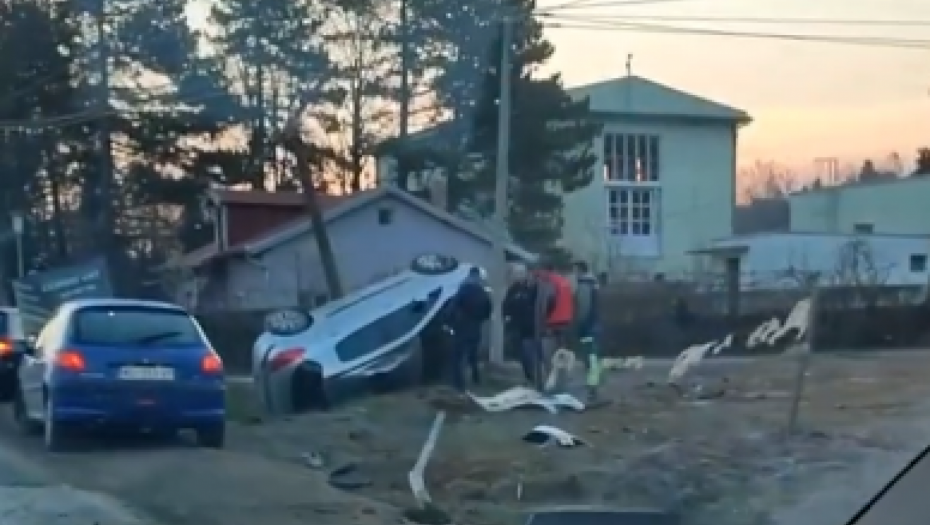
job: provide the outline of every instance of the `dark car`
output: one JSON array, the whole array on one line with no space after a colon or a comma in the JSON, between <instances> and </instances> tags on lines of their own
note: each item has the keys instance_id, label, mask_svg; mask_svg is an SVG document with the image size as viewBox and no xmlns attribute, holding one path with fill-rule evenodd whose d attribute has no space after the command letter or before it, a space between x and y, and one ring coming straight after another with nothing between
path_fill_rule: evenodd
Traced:
<instances>
[{"instance_id":1,"label":"dark car","mask_svg":"<svg viewBox=\"0 0 930 525\"><path fill-rule=\"evenodd\" d=\"M16 308L8 307L0 307L0 402L10 402L16 389L16 371L22 358L23 352L26 346L26 342L19 313Z\"/></svg>"}]
</instances>

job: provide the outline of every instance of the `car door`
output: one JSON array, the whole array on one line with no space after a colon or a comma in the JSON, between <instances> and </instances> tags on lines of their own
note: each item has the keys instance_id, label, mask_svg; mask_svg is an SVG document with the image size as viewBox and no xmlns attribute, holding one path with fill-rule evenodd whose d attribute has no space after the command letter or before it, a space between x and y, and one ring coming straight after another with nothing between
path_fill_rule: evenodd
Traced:
<instances>
[{"instance_id":1,"label":"car door","mask_svg":"<svg viewBox=\"0 0 930 525\"><path fill-rule=\"evenodd\" d=\"M60 338L61 326L63 326L63 320L61 315L55 314L43 328L33 345L29 353L25 355L21 364L19 377L25 403L28 411L33 414L42 411L44 402L43 391L45 376L48 369L48 360L54 356L54 346Z\"/></svg>"}]
</instances>

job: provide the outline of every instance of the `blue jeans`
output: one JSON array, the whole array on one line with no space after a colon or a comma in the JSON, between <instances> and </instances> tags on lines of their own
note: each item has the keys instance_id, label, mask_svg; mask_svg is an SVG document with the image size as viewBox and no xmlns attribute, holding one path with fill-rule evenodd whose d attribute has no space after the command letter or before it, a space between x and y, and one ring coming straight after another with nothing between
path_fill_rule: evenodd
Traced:
<instances>
[{"instance_id":1,"label":"blue jeans","mask_svg":"<svg viewBox=\"0 0 930 525\"><path fill-rule=\"evenodd\" d=\"M520 342L520 358L525 378L531 384L538 389L542 388L544 380L542 376L543 372L543 349L541 340L533 338L523 338Z\"/></svg>"},{"instance_id":2,"label":"blue jeans","mask_svg":"<svg viewBox=\"0 0 930 525\"><path fill-rule=\"evenodd\" d=\"M474 333L470 330L460 330L455 332L455 339L452 358L452 379L453 385L457 390L465 390L465 367L470 368L472 384L478 384L480 381L479 366L479 348L481 341L481 335L480 330Z\"/></svg>"}]
</instances>

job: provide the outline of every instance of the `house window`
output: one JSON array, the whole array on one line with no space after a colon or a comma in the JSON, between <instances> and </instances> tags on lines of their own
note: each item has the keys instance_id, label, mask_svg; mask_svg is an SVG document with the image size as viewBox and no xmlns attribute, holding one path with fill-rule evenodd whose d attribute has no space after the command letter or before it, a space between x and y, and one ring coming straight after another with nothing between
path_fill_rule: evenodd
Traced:
<instances>
[{"instance_id":1,"label":"house window","mask_svg":"<svg viewBox=\"0 0 930 525\"><path fill-rule=\"evenodd\" d=\"M626 182L637 183L656 182L660 180L660 144L659 137L654 135L624 134L609 134L604 134L604 176L605 182Z\"/></svg>"},{"instance_id":2,"label":"house window","mask_svg":"<svg viewBox=\"0 0 930 525\"><path fill-rule=\"evenodd\" d=\"M389 208L378 208L378 224L383 226L388 225L392 222L393 214L393 210Z\"/></svg>"},{"instance_id":3,"label":"house window","mask_svg":"<svg viewBox=\"0 0 930 525\"><path fill-rule=\"evenodd\" d=\"M874 224L868 223L857 223L853 225L853 230L855 234L870 234L874 233Z\"/></svg>"},{"instance_id":4,"label":"house window","mask_svg":"<svg viewBox=\"0 0 930 525\"><path fill-rule=\"evenodd\" d=\"M660 216L661 204L660 141L658 136L635 134L608 134L604 135L603 165L607 219L606 229L609 242L616 244L619 252L632 256L658 257L660 249Z\"/></svg>"},{"instance_id":5,"label":"house window","mask_svg":"<svg viewBox=\"0 0 930 525\"><path fill-rule=\"evenodd\" d=\"M912 254L910 257L910 271L914 273L925 273L927 270L927 265L928 259L927 255L923 254Z\"/></svg>"},{"instance_id":6,"label":"house window","mask_svg":"<svg viewBox=\"0 0 930 525\"><path fill-rule=\"evenodd\" d=\"M608 188L608 227L610 235L637 236L652 236L657 234L658 226L658 200L659 190L655 189L629 188Z\"/></svg>"}]
</instances>

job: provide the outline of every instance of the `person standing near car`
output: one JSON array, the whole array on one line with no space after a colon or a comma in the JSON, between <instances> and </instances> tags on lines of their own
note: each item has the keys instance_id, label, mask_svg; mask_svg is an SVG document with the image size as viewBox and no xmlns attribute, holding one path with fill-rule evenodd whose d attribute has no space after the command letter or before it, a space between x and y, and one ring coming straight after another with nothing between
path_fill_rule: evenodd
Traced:
<instances>
[{"instance_id":1,"label":"person standing near car","mask_svg":"<svg viewBox=\"0 0 930 525\"><path fill-rule=\"evenodd\" d=\"M490 319L493 307L491 296L482 280L481 271L478 267L472 267L453 300L452 323L454 342L452 365L453 385L457 390L465 391L465 367L470 368L472 383L476 385L480 383L479 350L482 339L483 326Z\"/></svg>"},{"instance_id":2,"label":"person standing near car","mask_svg":"<svg viewBox=\"0 0 930 525\"><path fill-rule=\"evenodd\" d=\"M578 342L579 355L583 360L587 369L586 384L588 393L589 403L597 400L601 377L601 359L598 341L600 325L599 313L599 297L598 282L596 278L589 270L587 263L583 261L575 262L576 282L574 296L574 329Z\"/></svg>"},{"instance_id":3,"label":"person standing near car","mask_svg":"<svg viewBox=\"0 0 930 525\"><path fill-rule=\"evenodd\" d=\"M554 266L550 264L543 269L539 271L540 279L546 282L551 293L552 307L547 309L546 318L546 330L550 345L554 347L550 352L560 348L565 348L569 342L569 333L574 317L574 305L572 285L567 278L557 272Z\"/></svg>"},{"instance_id":4,"label":"person standing near car","mask_svg":"<svg viewBox=\"0 0 930 525\"><path fill-rule=\"evenodd\" d=\"M536 275L530 273L524 265L518 264L513 266L513 282L507 291L503 306L503 312L508 321L508 328L518 342L520 360L527 383L540 390L543 386L545 361L542 342L546 328L546 320L554 306L554 296L547 282Z\"/></svg>"}]
</instances>

